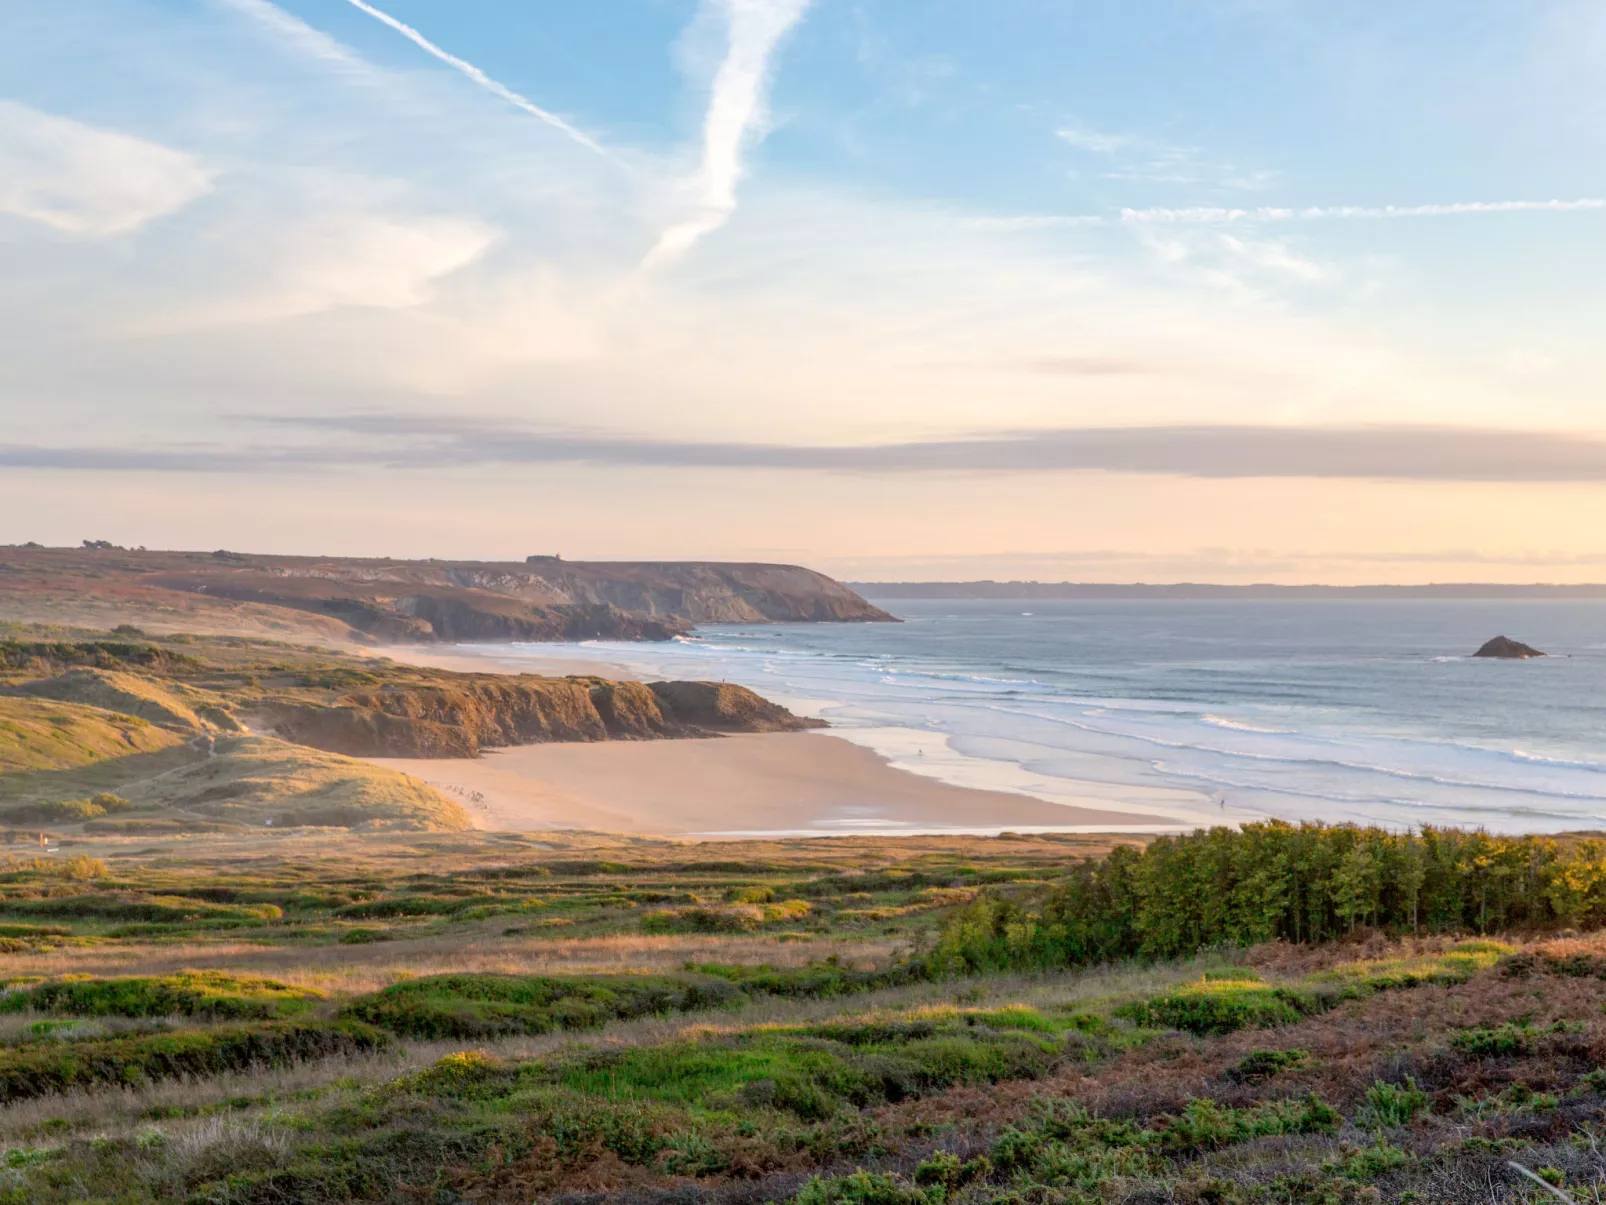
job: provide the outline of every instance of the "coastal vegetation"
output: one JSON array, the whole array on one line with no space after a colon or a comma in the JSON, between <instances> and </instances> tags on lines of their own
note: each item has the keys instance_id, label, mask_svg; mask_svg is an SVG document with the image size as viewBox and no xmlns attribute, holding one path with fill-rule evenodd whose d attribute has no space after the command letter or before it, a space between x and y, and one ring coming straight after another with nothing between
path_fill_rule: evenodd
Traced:
<instances>
[{"instance_id":1,"label":"coastal vegetation","mask_svg":"<svg viewBox=\"0 0 1606 1205\"><path fill-rule=\"evenodd\" d=\"M975 972L989 969L1070 966L1132 958L1175 958L1207 949L1269 942L1316 943L1348 937L1361 930L1417 935L1599 927L1606 925L1606 841L1597 838L1505 837L1478 831L1426 828L1416 832L1273 821L1158 838L1141 849L1127 846L1069 869L1050 889L1029 900L993 894L976 900L957 918L936 957L946 968Z\"/></svg>"},{"instance_id":2,"label":"coastal vegetation","mask_svg":"<svg viewBox=\"0 0 1606 1205\"><path fill-rule=\"evenodd\" d=\"M1481 890L1422 875L1415 926L1394 874L1374 907L1353 916L1335 872L1322 909L1306 889L1297 942L1277 910L1258 931L1211 927L1182 903L1188 878L1282 849L1315 849L1320 864L1361 843L1414 858L1400 835L1308 827L1144 841L1063 835L704 843L562 834L263 832L158 838L63 835L58 852L0 865L0 1202L566 1201L884 1205L1541 1200L1528 1171L1581 1202L1606 1185L1605 937L1577 933L1593 914L1529 907L1569 864L1596 856L1587 839L1493 844L1473 833L1418 837L1465 880L1478 856L1534 870L1484 915ZM1076 952L1050 929L1115 866L1159 894L1135 893L1127 953ZM1141 936L1181 927L1198 939L1145 949Z\"/></svg>"}]
</instances>

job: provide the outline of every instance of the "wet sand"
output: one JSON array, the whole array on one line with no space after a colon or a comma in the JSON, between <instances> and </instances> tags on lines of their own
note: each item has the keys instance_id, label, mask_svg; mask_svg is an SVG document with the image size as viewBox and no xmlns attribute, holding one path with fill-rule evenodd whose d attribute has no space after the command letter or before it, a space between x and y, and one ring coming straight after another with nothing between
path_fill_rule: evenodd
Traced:
<instances>
[{"instance_id":1,"label":"wet sand","mask_svg":"<svg viewBox=\"0 0 1606 1205\"><path fill-rule=\"evenodd\" d=\"M1052 828L1103 829L1164 824L1160 818L1096 808L1069 807L1018 794L964 788L896 769L870 750L828 733L734 735L715 739L532 745L488 751L478 759L373 759L377 763L423 779L466 807L478 827L498 831L545 831L565 829L686 836L879 833Z\"/></svg>"}]
</instances>

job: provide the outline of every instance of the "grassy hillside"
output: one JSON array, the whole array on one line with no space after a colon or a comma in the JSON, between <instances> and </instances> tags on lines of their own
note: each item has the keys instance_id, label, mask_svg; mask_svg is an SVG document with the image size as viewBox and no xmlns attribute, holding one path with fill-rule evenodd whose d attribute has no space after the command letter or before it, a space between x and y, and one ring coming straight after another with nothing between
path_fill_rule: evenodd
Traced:
<instances>
[{"instance_id":1,"label":"grassy hillside","mask_svg":"<svg viewBox=\"0 0 1606 1205\"><path fill-rule=\"evenodd\" d=\"M0 698L0 775L43 770L63 770L90 765L98 762L157 752L182 742L181 737L133 715L80 704L28 698Z\"/></svg>"},{"instance_id":2,"label":"grassy hillside","mask_svg":"<svg viewBox=\"0 0 1606 1205\"><path fill-rule=\"evenodd\" d=\"M1057 970L950 975L934 957L982 898L1013 898L1034 909L1110 843L1084 837L860 839L691 845L570 835L335 836L320 842L262 834L155 850L106 845L106 860L59 855L0 867L0 944L10 988L0 996L0 1203L575 1202L597 1205L1035 1205L1148 1202L1229 1205L1594 1201L1606 1186L1605 936L1395 937L1359 926L1341 942L1216 947L1191 957Z\"/></svg>"},{"instance_id":3,"label":"grassy hillside","mask_svg":"<svg viewBox=\"0 0 1606 1205\"><path fill-rule=\"evenodd\" d=\"M84 704L136 717L179 731L198 732L220 727L232 729L237 727L218 696L183 684L146 675L89 668L75 668L53 677L19 683L15 689L27 696Z\"/></svg>"},{"instance_id":4,"label":"grassy hillside","mask_svg":"<svg viewBox=\"0 0 1606 1205\"><path fill-rule=\"evenodd\" d=\"M311 826L362 829L406 828L430 831L453 831L472 827L464 809L421 781L394 771L266 737L239 735L218 737L212 744L210 756L157 778L130 785L125 792L132 803L175 813L187 813L254 827L271 823L279 827ZM109 821L100 831L110 831L115 825Z\"/></svg>"}]
</instances>

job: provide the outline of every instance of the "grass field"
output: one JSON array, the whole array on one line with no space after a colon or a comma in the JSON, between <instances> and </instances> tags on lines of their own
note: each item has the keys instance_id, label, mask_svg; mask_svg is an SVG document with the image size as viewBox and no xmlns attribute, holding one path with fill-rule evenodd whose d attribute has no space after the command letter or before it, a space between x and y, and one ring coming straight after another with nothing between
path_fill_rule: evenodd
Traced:
<instances>
[{"instance_id":1,"label":"grass field","mask_svg":"<svg viewBox=\"0 0 1606 1205\"><path fill-rule=\"evenodd\" d=\"M571 1202L1070 1205L1081 1202L1554 1201L1515 1162L1577 1201L1596 1201L1606 1173L1606 940L1586 933L1392 938L1362 927L1343 943L1212 949L1187 959L953 975L931 956L980 898L1031 902L1110 842L1092 837L849 839L692 845L583 835L299 833L135 839L102 836L0 867L0 1202Z\"/></svg>"}]
</instances>

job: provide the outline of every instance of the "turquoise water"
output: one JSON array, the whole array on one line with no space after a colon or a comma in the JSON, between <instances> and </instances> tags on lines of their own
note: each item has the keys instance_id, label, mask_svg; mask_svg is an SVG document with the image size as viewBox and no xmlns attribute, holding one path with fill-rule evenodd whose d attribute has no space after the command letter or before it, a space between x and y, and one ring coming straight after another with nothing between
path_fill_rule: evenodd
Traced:
<instances>
[{"instance_id":1,"label":"turquoise water","mask_svg":"<svg viewBox=\"0 0 1606 1205\"><path fill-rule=\"evenodd\" d=\"M624 665L643 675L737 681L830 722L837 733L877 749L905 768L960 783L1132 811L1135 826L1188 824L1271 816L1407 825L1458 824L1511 832L1606 828L1606 604L1590 602L1381 601L885 601L906 622L898 625L721 625L665 645L528 646L527 653ZM1557 655L1540 660L1498 663L1466 656L1496 633L1509 635Z\"/></svg>"}]
</instances>

